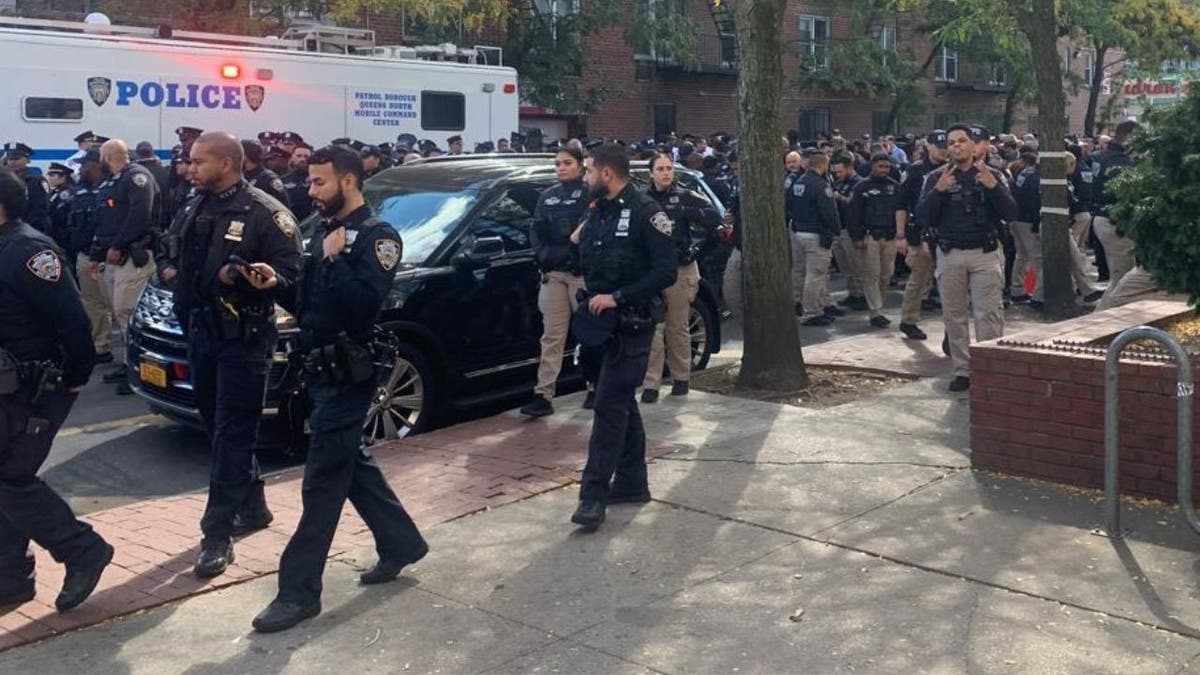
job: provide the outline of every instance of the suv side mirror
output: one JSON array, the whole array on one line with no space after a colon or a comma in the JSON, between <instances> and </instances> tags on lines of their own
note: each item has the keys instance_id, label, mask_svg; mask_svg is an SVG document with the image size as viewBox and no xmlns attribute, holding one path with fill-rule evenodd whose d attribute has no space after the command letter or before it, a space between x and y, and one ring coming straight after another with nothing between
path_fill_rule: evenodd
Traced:
<instances>
[{"instance_id":1,"label":"suv side mirror","mask_svg":"<svg viewBox=\"0 0 1200 675\"><path fill-rule=\"evenodd\" d=\"M503 239L497 236L482 236L467 244L454 258L455 265L467 269L479 269L487 267L492 260L502 255L505 251Z\"/></svg>"}]
</instances>

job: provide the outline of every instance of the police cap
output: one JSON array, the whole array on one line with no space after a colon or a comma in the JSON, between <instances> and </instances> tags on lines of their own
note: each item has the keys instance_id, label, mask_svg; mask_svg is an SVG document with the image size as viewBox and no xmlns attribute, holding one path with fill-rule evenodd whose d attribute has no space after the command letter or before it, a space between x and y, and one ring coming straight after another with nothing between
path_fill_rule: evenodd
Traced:
<instances>
[{"instance_id":1,"label":"police cap","mask_svg":"<svg viewBox=\"0 0 1200 675\"><path fill-rule=\"evenodd\" d=\"M351 139L347 137L340 137L330 141L330 145L341 145L350 146L352 143Z\"/></svg>"},{"instance_id":2,"label":"police cap","mask_svg":"<svg viewBox=\"0 0 1200 675\"><path fill-rule=\"evenodd\" d=\"M976 142L990 140L991 136L990 131L983 124L973 123L966 126L966 130L970 139Z\"/></svg>"},{"instance_id":3,"label":"police cap","mask_svg":"<svg viewBox=\"0 0 1200 675\"><path fill-rule=\"evenodd\" d=\"M349 147L350 147L361 154L367 146L366 144L359 140L353 139L348 143Z\"/></svg>"},{"instance_id":4,"label":"police cap","mask_svg":"<svg viewBox=\"0 0 1200 675\"><path fill-rule=\"evenodd\" d=\"M276 142L281 143L289 143L295 145L303 142L304 140L300 134L292 131L286 131L279 134Z\"/></svg>"},{"instance_id":5,"label":"police cap","mask_svg":"<svg viewBox=\"0 0 1200 675\"><path fill-rule=\"evenodd\" d=\"M203 130L199 128L188 126L181 126L176 128L174 132L181 140L186 137L199 137L203 132Z\"/></svg>"},{"instance_id":6,"label":"police cap","mask_svg":"<svg viewBox=\"0 0 1200 675\"><path fill-rule=\"evenodd\" d=\"M397 148L402 146L408 149L414 148L417 143L417 137L410 133L402 133L397 136Z\"/></svg>"},{"instance_id":7,"label":"police cap","mask_svg":"<svg viewBox=\"0 0 1200 675\"><path fill-rule=\"evenodd\" d=\"M483 154L490 153L495 151L495 147L493 142L489 141L485 141L477 144L476 143L475 152Z\"/></svg>"},{"instance_id":8,"label":"police cap","mask_svg":"<svg viewBox=\"0 0 1200 675\"><path fill-rule=\"evenodd\" d=\"M93 131L88 130L81 133L74 137L74 141L77 143L90 142L95 142L96 136Z\"/></svg>"},{"instance_id":9,"label":"police cap","mask_svg":"<svg viewBox=\"0 0 1200 675\"><path fill-rule=\"evenodd\" d=\"M394 144L389 142L379 143L377 147L381 153L388 155L392 154L395 148Z\"/></svg>"},{"instance_id":10,"label":"police cap","mask_svg":"<svg viewBox=\"0 0 1200 675\"><path fill-rule=\"evenodd\" d=\"M29 158L34 155L32 148L25 144L20 142L8 142L3 146L4 156L9 158L22 157Z\"/></svg>"},{"instance_id":11,"label":"police cap","mask_svg":"<svg viewBox=\"0 0 1200 675\"><path fill-rule=\"evenodd\" d=\"M73 173L69 166L56 162L55 162L51 163L47 171L47 174L60 174L67 175Z\"/></svg>"},{"instance_id":12,"label":"police cap","mask_svg":"<svg viewBox=\"0 0 1200 675\"><path fill-rule=\"evenodd\" d=\"M946 148L948 143L947 132L941 129L937 129L928 134L926 138L927 143L942 148Z\"/></svg>"},{"instance_id":13,"label":"police cap","mask_svg":"<svg viewBox=\"0 0 1200 675\"><path fill-rule=\"evenodd\" d=\"M263 149L262 144L254 140L242 139L241 143L243 150L245 159L254 164L261 164L263 160Z\"/></svg>"},{"instance_id":14,"label":"police cap","mask_svg":"<svg viewBox=\"0 0 1200 675\"><path fill-rule=\"evenodd\" d=\"M110 137L99 135L95 135L93 141L96 144L102 144L110 140Z\"/></svg>"},{"instance_id":15,"label":"police cap","mask_svg":"<svg viewBox=\"0 0 1200 675\"><path fill-rule=\"evenodd\" d=\"M257 138L260 143L264 145L270 145L276 143L279 137L279 133L272 131L262 131L258 133Z\"/></svg>"},{"instance_id":16,"label":"police cap","mask_svg":"<svg viewBox=\"0 0 1200 675\"><path fill-rule=\"evenodd\" d=\"M382 153L379 147L372 145L361 145L359 151L361 156L364 157L372 156L378 158L382 158Z\"/></svg>"}]
</instances>

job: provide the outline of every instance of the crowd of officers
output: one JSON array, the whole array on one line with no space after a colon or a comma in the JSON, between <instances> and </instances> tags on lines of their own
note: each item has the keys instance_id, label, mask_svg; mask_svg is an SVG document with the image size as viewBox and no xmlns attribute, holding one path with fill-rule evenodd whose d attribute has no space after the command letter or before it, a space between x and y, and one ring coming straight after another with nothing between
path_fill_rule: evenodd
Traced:
<instances>
[{"instance_id":1,"label":"crowd of officers","mask_svg":"<svg viewBox=\"0 0 1200 675\"><path fill-rule=\"evenodd\" d=\"M360 577L363 584L387 583L428 552L426 543L363 444L361 431L381 368L392 359L375 338L375 323L402 257L402 243L395 230L374 215L361 193L368 171L362 149L339 143L304 153L303 205L321 215L319 233L303 251L286 181L261 164L267 156L307 149L295 134L268 135L271 146L183 126L174 164L188 170L162 172L152 149L84 134L73 162L52 165L45 180L27 167L32 150L20 143L5 144L5 168L0 168L0 379L0 608L10 608L32 599L35 590L30 540L46 548L68 570L57 609L67 611L91 595L114 552L37 474L76 397L109 347L111 321L123 328L142 287L153 274L173 291L174 311L183 330L197 403L212 444L210 483L194 574L202 578L221 575L234 560L233 539L272 523L255 454L270 354L276 345L276 304L295 315L301 332L296 362L308 397L309 447L302 490L303 514L281 559L278 596L252 623L259 632L281 631L319 613L324 564L345 502L350 500L375 536L379 562ZM52 183L48 212L40 211L36 192ZM105 379L127 381L124 371ZM172 190L182 199L171 207Z\"/></svg>"}]
</instances>

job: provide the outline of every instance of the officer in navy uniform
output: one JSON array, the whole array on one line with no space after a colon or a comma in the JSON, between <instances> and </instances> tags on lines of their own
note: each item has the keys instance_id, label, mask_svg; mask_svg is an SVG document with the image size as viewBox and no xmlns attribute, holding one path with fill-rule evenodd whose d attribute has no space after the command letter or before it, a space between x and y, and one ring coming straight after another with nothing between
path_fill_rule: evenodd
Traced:
<instances>
[{"instance_id":1,"label":"officer in navy uniform","mask_svg":"<svg viewBox=\"0 0 1200 675\"><path fill-rule=\"evenodd\" d=\"M47 180L50 186L49 205L50 227L48 233L66 254L66 261L72 261L68 237L70 206L76 187L72 169L65 164L56 162L51 164L46 173ZM74 265L68 265L69 270L74 274Z\"/></svg>"},{"instance_id":2,"label":"officer in navy uniform","mask_svg":"<svg viewBox=\"0 0 1200 675\"><path fill-rule=\"evenodd\" d=\"M793 269L793 294L799 308L802 304L802 326L827 326L833 322L834 317L844 315L844 311L826 303L829 266L832 254L833 239L841 233L841 225L832 187L826 179L829 162L824 154L818 153L808 157L808 170L785 186L786 213L792 235Z\"/></svg>"},{"instance_id":3,"label":"officer in navy uniform","mask_svg":"<svg viewBox=\"0 0 1200 675\"><path fill-rule=\"evenodd\" d=\"M870 325L877 328L887 328L891 322L882 314L883 304L894 269L897 249L897 241L905 241L908 212L903 199L901 184L889 176L893 161L884 152L872 156L872 174L855 188L847 210L847 228L853 241L860 252L860 280L871 316Z\"/></svg>"},{"instance_id":4,"label":"officer in navy uniform","mask_svg":"<svg viewBox=\"0 0 1200 675\"><path fill-rule=\"evenodd\" d=\"M288 196L281 178L277 173L263 166L264 151L261 144L252 140L241 140L245 159L243 165L243 177L251 186L262 190L285 206L289 206Z\"/></svg>"},{"instance_id":5,"label":"officer in navy uniform","mask_svg":"<svg viewBox=\"0 0 1200 675\"><path fill-rule=\"evenodd\" d=\"M80 302L79 292L55 243L20 220L27 203L26 185L12 171L0 169L0 608L9 608L35 598L34 559L28 547L31 540L48 550L54 559L66 565L65 581L55 604L61 613L81 604L92 592L113 555L113 549L85 523L78 520L66 502L37 476L57 433L92 371L95 354L90 336L88 319Z\"/></svg>"},{"instance_id":6,"label":"officer in navy uniform","mask_svg":"<svg viewBox=\"0 0 1200 675\"><path fill-rule=\"evenodd\" d=\"M5 166L13 170L25 183L28 196L28 206L25 212L24 221L37 230L44 233L49 232L50 226L49 199L49 187L39 169L29 166L29 161L35 153L28 145L18 142L5 143L3 157Z\"/></svg>"},{"instance_id":7,"label":"officer in navy uniform","mask_svg":"<svg viewBox=\"0 0 1200 675\"><path fill-rule=\"evenodd\" d=\"M629 160L624 147L609 143L593 150L586 178L595 199L576 237L580 248L580 264L586 285L587 303L580 305L573 323L582 345L602 351L596 383L595 415L586 465L582 477L579 506L570 520L590 532L605 520L607 504L650 500L645 463L645 433L634 392L645 375L656 324L663 320L665 311L661 293L675 282L678 264L671 220L651 197L636 188L629 180ZM587 331L588 323L598 323L612 330Z\"/></svg>"},{"instance_id":8,"label":"officer in navy uniform","mask_svg":"<svg viewBox=\"0 0 1200 675\"><path fill-rule=\"evenodd\" d=\"M255 265L265 288L283 285L280 302L297 316L301 332L300 343L312 407L309 419L311 434L302 487L303 511L300 522L280 561L278 597L252 621L258 632L279 632L319 613L324 565L345 503L348 498L374 536L380 561L360 576L361 583L369 585L393 581L404 567L424 558L429 548L363 443L362 430L368 409L377 393L377 373L370 342L376 320L389 293L402 258L402 243L394 228L374 215L362 196L363 169L360 155L346 146L329 146L314 153L310 160L310 195L323 218L320 236L311 237L299 283L287 284L270 265Z\"/></svg>"},{"instance_id":9,"label":"officer in navy uniform","mask_svg":"<svg viewBox=\"0 0 1200 675\"><path fill-rule=\"evenodd\" d=\"M69 168L71 172L77 174L83 158L86 153L101 142L96 134L92 130L82 132L73 138L77 145L77 151L70 156L64 163Z\"/></svg>"},{"instance_id":10,"label":"officer in navy uniform","mask_svg":"<svg viewBox=\"0 0 1200 675\"><path fill-rule=\"evenodd\" d=\"M254 287L244 263L268 261L281 278L291 281L298 276L301 253L298 233L292 214L276 200L242 179L242 143L226 132L208 132L198 138L191 151L191 180L200 193L179 212L166 239L162 278L173 285L174 311L184 329L197 404L212 441L212 463L207 507L200 525L204 536L194 570L199 578L221 575L234 558L231 537L266 527L274 519L267 507L254 451L270 359L277 341L274 292Z\"/></svg>"},{"instance_id":11,"label":"officer in navy uniform","mask_svg":"<svg viewBox=\"0 0 1200 675\"><path fill-rule=\"evenodd\" d=\"M300 143L294 149L288 164L289 170L281 176L291 210L297 221L302 221L312 213L312 201L308 194L308 159L311 155L313 149L305 143Z\"/></svg>"}]
</instances>

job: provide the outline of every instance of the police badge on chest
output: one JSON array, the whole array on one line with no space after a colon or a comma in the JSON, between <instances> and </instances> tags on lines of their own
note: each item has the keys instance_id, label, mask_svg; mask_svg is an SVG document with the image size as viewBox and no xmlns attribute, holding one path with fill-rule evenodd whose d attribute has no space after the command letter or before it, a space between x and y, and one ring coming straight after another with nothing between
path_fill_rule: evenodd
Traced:
<instances>
[{"instance_id":1,"label":"police badge on chest","mask_svg":"<svg viewBox=\"0 0 1200 675\"><path fill-rule=\"evenodd\" d=\"M631 211L630 209L622 209L620 213L619 220L617 224L617 230L615 236L620 237L628 237L629 234Z\"/></svg>"},{"instance_id":2,"label":"police badge on chest","mask_svg":"<svg viewBox=\"0 0 1200 675\"><path fill-rule=\"evenodd\" d=\"M233 220L230 223L224 236L226 240L237 242L241 242L243 238L244 224L242 221Z\"/></svg>"}]
</instances>

